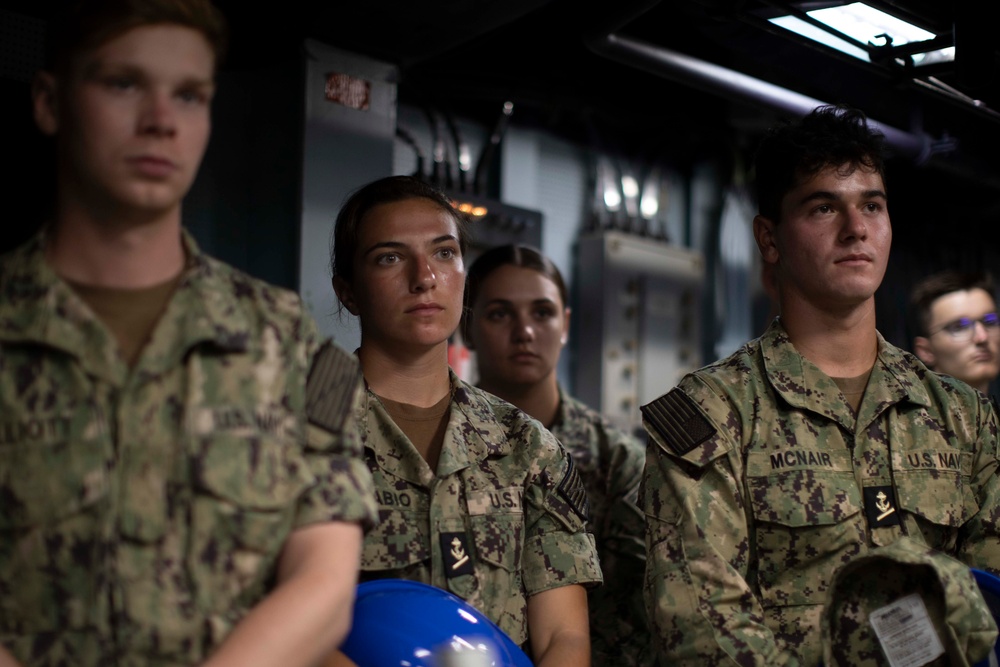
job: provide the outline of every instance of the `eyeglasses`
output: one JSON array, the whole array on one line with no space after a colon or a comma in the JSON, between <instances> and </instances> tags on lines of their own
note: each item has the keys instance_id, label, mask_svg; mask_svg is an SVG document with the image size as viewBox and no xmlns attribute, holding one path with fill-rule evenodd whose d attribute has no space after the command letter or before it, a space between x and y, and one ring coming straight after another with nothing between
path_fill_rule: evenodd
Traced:
<instances>
[{"instance_id":1,"label":"eyeglasses","mask_svg":"<svg viewBox=\"0 0 1000 667\"><path fill-rule=\"evenodd\" d=\"M947 323L929 333L930 336L940 332L945 332L956 341L967 342L973 338L976 323L981 324L988 335L995 335L1000 334L1000 316L995 312L984 314L981 318L977 319L965 318L960 318Z\"/></svg>"}]
</instances>

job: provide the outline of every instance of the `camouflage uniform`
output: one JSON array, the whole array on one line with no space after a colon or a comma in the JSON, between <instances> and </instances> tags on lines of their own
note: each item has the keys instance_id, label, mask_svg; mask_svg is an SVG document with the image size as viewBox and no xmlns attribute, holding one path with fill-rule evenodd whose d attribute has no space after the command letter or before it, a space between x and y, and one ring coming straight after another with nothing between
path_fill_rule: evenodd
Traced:
<instances>
[{"instance_id":1,"label":"camouflage uniform","mask_svg":"<svg viewBox=\"0 0 1000 667\"><path fill-rule=\"evenodd\" d=\"M200 663L273 584L277 557L290 532L304 524L329 520L370 522L374 517L370 476L364 467L349 405L360 400L360 376L354 358L329 346L319 348L315 328L296 295L266 285L199 253L191 238L183 237L189 263L178 287L135 367L129 370L108 330L43 260L41 237L0 260L0 643L26 665L169 665ZM307 396L306 374L315 359ZM316 405L306 422L306 401Z\"/></svg>"},{"instance_id":2,"label":"camouflage uniform","mask_svg":"<svg viewBox=\"0 0 1000 667\"><path fill-rule=\"evenodd\" d=\"M914 357L878 338L878 355L857 418L832 380L797 352L777 319L764 335L726 359L685 377L677 388L642 409L650 439L640 501L646 513L649 562L644 589L660 651L674 664L721 665L818 664L821 658L820 619L832 578L840 565L905 535L978 567L996 571L1000 566L1000 481L997 477L997 417L988 399L962 383L930 372Z\"/></svg>"},{"instance_id":3,"label":"camouflage uniform","mask_svg":"<svg viewBox=\"0 0 1000 667\"><path fill-rule=\"evenodd\" d=\"M651 665L655 657L642 597L642 579L645 566L644 517L636 502L645 456L644 449L638 441L612 426L598 413L565 393L560 386L560 407L551 431L571 453L587 488L591 512L588 528L595 536L604 581L603 585L590 590L588 595L593 666L600 667L607 665Z\"/></svg>"},{"instance_id":4,"label":"camouflage uniform","mask_svg":"<svg viewBox=\"0 0 1000 667\"><path fill-rule=\"evenodd\" d=\"M584 484L572 460L551 434L513 406L452 376L451 411L436 476L372 393L359 413L366 460L374 478L380 523L366 536L362 557L362 580L390 577L424 582L450 591L481 610L517 643L523 645L528 638L526 611L527 597L556 587L602 581L593 536L586 532L587 499Z\"/></svg>"}]
</instances>

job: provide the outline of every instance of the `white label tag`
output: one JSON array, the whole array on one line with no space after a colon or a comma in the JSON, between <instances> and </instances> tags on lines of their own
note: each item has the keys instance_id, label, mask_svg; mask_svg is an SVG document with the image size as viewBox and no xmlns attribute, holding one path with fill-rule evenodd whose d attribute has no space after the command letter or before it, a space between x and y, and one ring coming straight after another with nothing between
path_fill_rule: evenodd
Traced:
<instances>
[{"instance_id":1,"label":"white label tag","mask_svg":"<svg viewBox=\"0 0 1000 667\"><path fill-rule=\"evenodd\" d=\"M944 653L944 648L930 620L924 602L918 594L911 594L872 612L869 619L891 667L919 667L932 661Z\"/></svg>"}]
</instances>

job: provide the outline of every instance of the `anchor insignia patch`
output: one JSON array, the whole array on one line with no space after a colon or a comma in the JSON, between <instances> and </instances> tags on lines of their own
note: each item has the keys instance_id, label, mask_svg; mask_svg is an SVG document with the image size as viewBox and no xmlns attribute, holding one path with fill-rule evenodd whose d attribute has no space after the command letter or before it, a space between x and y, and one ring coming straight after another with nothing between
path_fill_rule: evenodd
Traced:
<instances>
[{"instance_id":1,"label":"anchor insignia patch","mask_svg":"<svg viewBox=\"0 0 1000 667\"><path fill-rule=\"evenodd\" d=\"M864 500L866 515L870 525L875 528L887 527L900 524L899 516L892 502L892 487L888 486L864 487Z\"/></svg>"},{"instance_id":2,"label":"anchor insignia patch","mask_svg":"<svg viewBox=\"0 0 1000 667\"><path fill-rule=\"evenodd\" d=\"M473 562L468 547L468 538L464 532L440 533L441 548L444 564L445 574L447 578L473 573Z\"/></svg>"}]
</instances>

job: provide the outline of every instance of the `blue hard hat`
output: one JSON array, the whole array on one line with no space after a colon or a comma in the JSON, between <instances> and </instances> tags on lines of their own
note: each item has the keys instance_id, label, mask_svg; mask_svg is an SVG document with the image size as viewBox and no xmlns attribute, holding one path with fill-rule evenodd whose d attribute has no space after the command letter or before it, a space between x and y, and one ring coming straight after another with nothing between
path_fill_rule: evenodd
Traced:
<instances>
[{"instance_id":1,"label":"blue hard hat","mask_svg":"<svg viewBox=\"0 0 1000 667\"><path fill-rule=\"evenodd\" d=\"M448 651L479 647L490 655L492 667L532 667L532 663L518 645L492 621L471 605L447 591L422 583L397 579L381 579L362 583L357 586L352 628L340 651L360 667L439 667L434 657Z\"/></svg>"},{"instance_id":2,"label":"blue hard hat","mask_svg":"<svg viewBox=\"0 0 1000 667\"><path fill-rule=\"evenodd\" d=\"M1000 577L979 569L971 568L971 571L994 618L1000 627ZM975 667L987 667L1000 664L1000 640L998 640L989 658L976 664Z\"/></svg>"}]
</instances>

